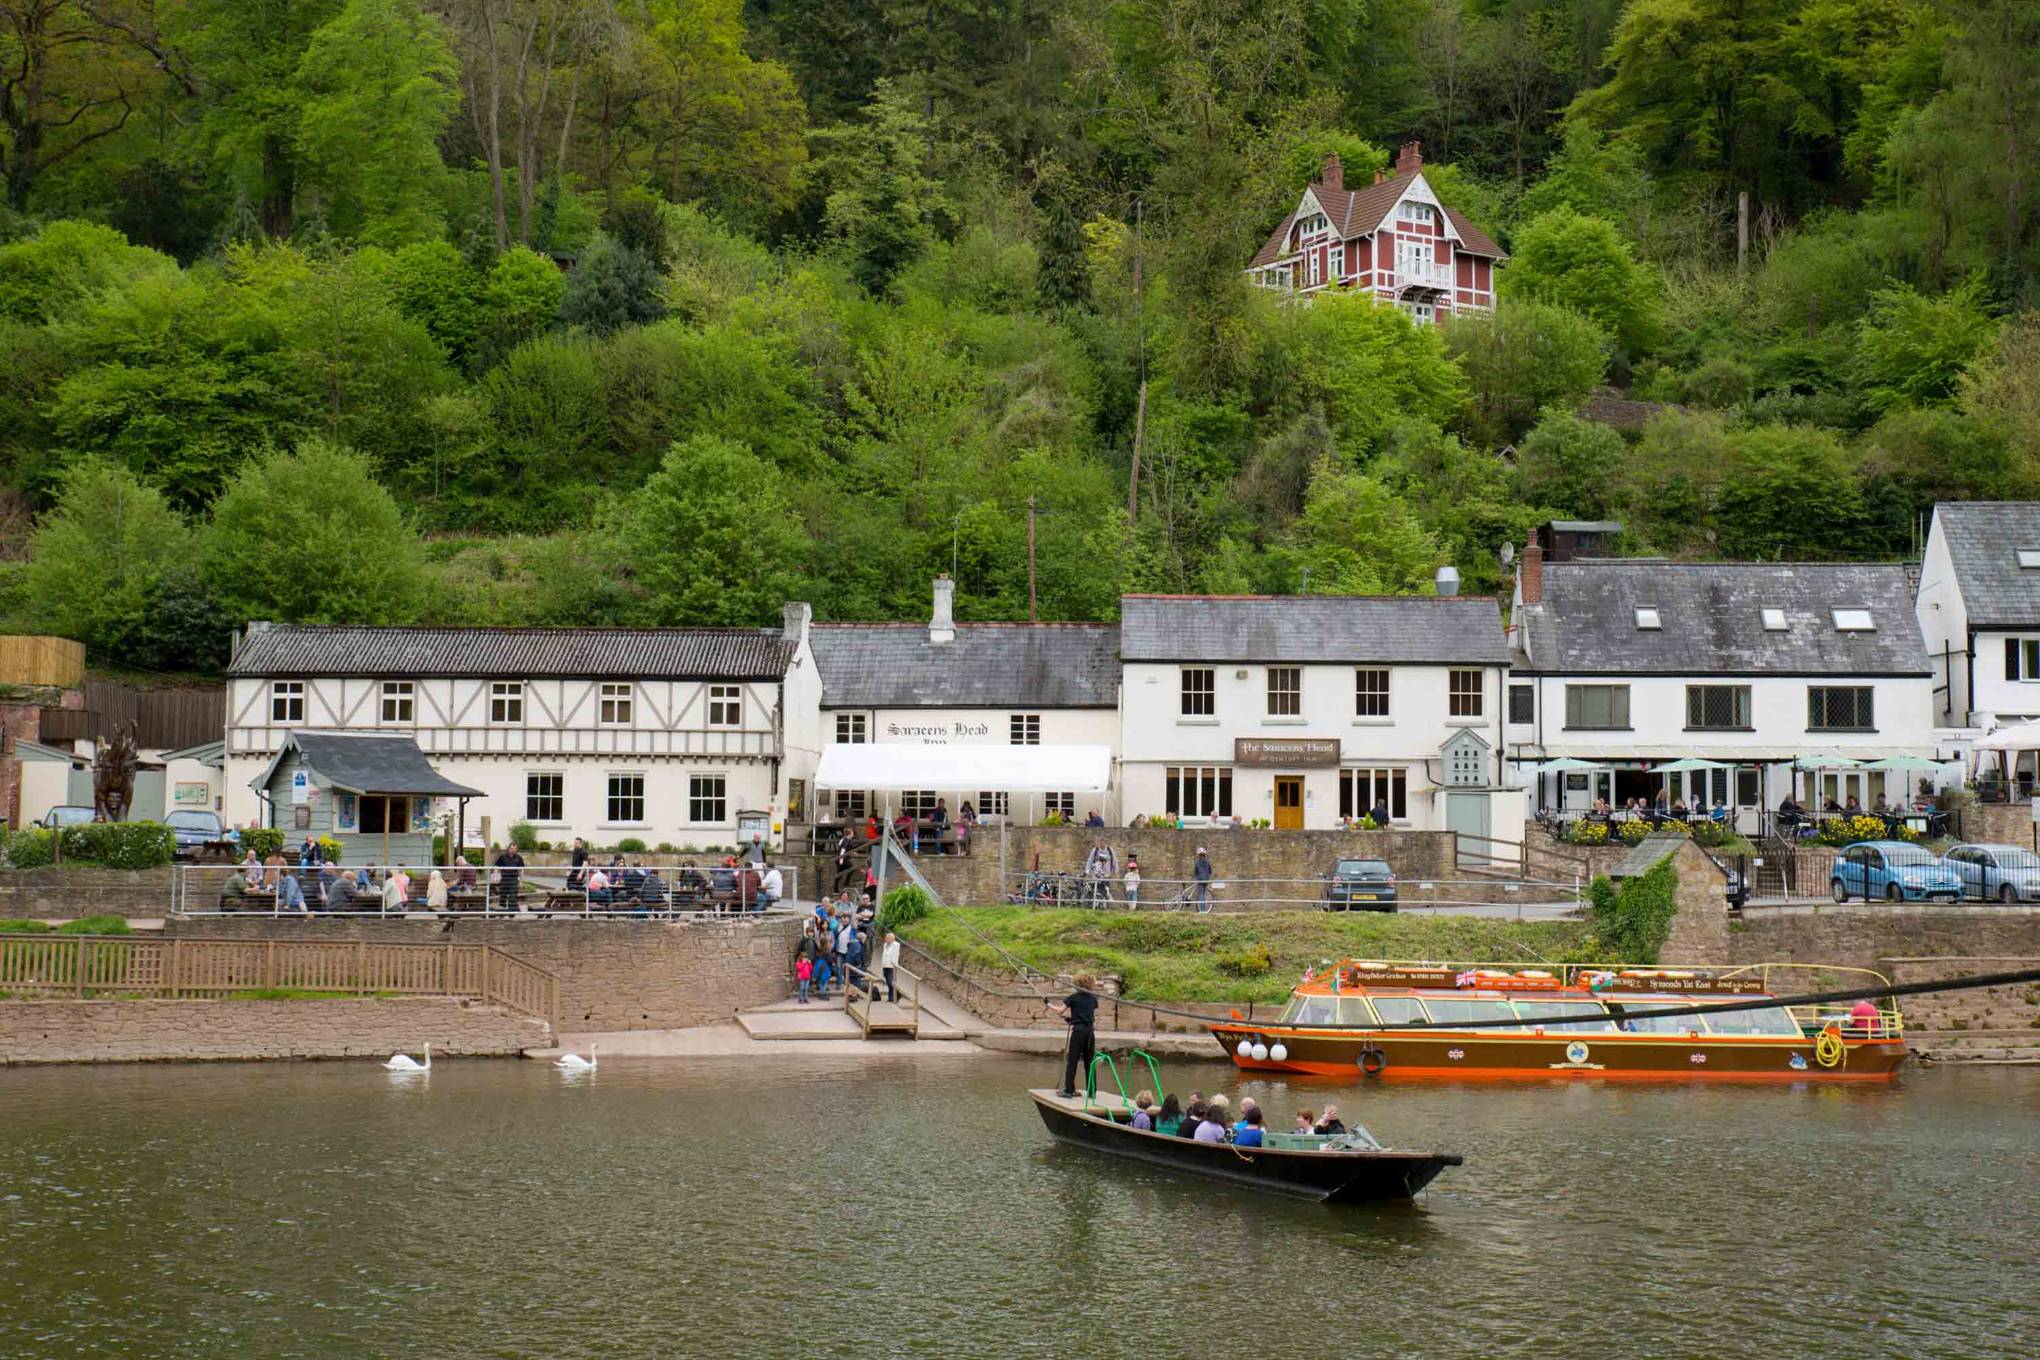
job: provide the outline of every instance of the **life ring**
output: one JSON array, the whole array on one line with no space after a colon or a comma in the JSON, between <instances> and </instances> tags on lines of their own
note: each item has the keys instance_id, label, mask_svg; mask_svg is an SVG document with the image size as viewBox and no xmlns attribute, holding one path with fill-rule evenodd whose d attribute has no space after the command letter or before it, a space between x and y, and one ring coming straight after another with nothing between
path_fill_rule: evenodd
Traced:
<instances>
[{"instance_id":1,"label":"life ring","mask_svg":"<svg viewBox=\"0 0 2040 1360\"><path fill-rule=\"evenodd\" d=\"M1837 1027L1831 1024L1821 1030L1814 1042L1814 1056L1817 1063L1823 1067L1832 1069L1842 1064L1846 1057L1845 1044Z\"/></svg>"},{"instance_id":2,"label":"life ring","mask_svg":"<svg viewBox=\"0 0 2040 1360\"><path fill-rule=\"evenodd\" d=\"M1369 1076L1377 1076L1386 1068L1388 1061L1385 1051L1378 1047L1369 1047L1361 1051L1358 1058L1358 1066L1363 1074Z\"/></svg>"}]
</instances>

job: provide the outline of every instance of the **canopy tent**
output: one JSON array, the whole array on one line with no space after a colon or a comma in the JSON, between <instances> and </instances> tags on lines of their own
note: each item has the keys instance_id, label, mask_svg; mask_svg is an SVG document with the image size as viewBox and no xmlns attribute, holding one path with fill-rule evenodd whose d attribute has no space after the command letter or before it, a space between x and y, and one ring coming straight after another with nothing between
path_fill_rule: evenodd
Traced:
<instances>
[{"instance_id":1,"label":"canopy tent","mask_svg":"<svg viewBox=\"0 0 2040 1360\"><path fill-rule=\"evenodd\" d=\"M2001 727L1974 742L1974 749L1978 751L2009 751L2040 750L2040 722L2028 722Z\"/></svg>"},{"instance_id":2,"label":"canopy tent","mask_svg":"<svg viewBox=\"0 0 2040 1360\"><path fill-rule=\"evenodd\" d=\"M981 789L1020 793L1061 792L1102 792L1110 786L1111 749L1103 745L1041 745L1035 746L955 745L951 746L867 743L830 745L824 749L814 783L820 789L947 790Z\"/></svg>"},{"instance_id":3,"label":"canopy tent","mask_svg":"<svg viewBox=\"0 0 2040 1360\"><path fill-rule=\"evenodd\" d=\"M1604 763L1570 757L1560 757L1539 763L1535 763L1523 768L1521 772L1534 775L1602 769L1606 768Z\"/></svg>"},{"instance_id":4,"label":"canopy tent","mask_svg":"<svg viewBox=\"0 0 2040 1360\"><path fill-rule=\"evenodd\" d=\"M1861 767L1866 770L1892 772L1921 771L1937 771L1950 762L1945 762L1913 756L1900 754L1886 757L1871 761Z\"/></svg>"}]
</instances>

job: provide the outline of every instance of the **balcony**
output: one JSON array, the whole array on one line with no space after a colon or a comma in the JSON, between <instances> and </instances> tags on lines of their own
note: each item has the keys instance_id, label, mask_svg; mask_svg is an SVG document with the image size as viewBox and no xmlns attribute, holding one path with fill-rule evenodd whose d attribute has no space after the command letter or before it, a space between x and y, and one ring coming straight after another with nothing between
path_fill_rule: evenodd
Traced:
<instances>
[{"instance_id":1,"label":"balcony","mask_svg":"<svg viewBox=\"0 0 2040 1360\"><path fill-rule=\"evenodd\" d=\"M1434 261L1400 262L1395 275L1394 291L1399 295L1410 288L1418 288L1450 291L1453 286L1450 265Z\"/></svg>"}]
</instances>

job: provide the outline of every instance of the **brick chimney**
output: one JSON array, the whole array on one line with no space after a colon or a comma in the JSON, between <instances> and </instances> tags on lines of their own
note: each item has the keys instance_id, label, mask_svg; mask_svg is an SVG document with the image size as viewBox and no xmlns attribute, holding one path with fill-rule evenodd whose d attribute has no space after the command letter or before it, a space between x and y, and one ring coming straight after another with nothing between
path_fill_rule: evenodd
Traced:
<instances>
[{"instance_id":1,"label":"brick chimney","mask_svg":"<svg viewBox=\"0 0 2040 1360\"><path fill-rule=\"evenodd\" d=\"M1518 572L1518 587L1521 603L1526 605L1540 603L1542 590L1542 568L1544 564L1543 550L1534 532L1519 559Z\"/></svg>"},{"instance_id":2,"label":"brick chimney","mask_svg":"<svg viewBox=\"0 0 2040 1360\"><path fill-rule=\"evenodd\" d=\"M1374 171L1373 183L1377 185L1383 182L1388 178L1387 172L1380 170Z\"/></svg>"},{"instance_id":3,"label":"brick chimney","mask_svg":"<svg viewBox=\"0 0 2040 1360\"><path fill-rule=\"evenodd\" d=\"M1336 153L1331 153L1325 159L1319 181L1322 186L1335 191L1343 191L1343 168L1340 159Z\"/></svg>"},{"instance_id":4,"label":"brick chimney","mask_svg":"<svg viewBox=\"0 0 2040 1360\"><path fill-rule=\"evenodd\" d=\"M1400 146L1395 166L1395 172L1399 175L1416 172L1421 169L1422 163L1419 142L1414 140Z\"/></svg>"},{"instance_id":5,"label":"brick chimney","mask_svg":"<svg viewBox=\"0 0 2040 1360\"><path fill-rule=\"evenodd\" d=\"M953 641L955 634L952 603L954 582L946 575L937 575L933 583L933 604L928 636L930 643L942 644Z\"/></svg>"}]
</instances>

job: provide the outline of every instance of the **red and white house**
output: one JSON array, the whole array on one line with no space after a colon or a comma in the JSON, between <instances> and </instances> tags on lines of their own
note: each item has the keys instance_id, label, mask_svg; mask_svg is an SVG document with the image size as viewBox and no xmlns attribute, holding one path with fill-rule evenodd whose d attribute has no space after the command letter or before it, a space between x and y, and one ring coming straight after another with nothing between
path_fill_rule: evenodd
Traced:
<instances>
[{"instance_id":1,"label":"red and white house","mask_svg":"<svg viewBox=\"0 0 2040 1360\"><path fill-rule=\"evenodd\" d=\"M1424 178L1419 143L1409 142L1400 149L1393 173L1378 174L1371 185L1348 190L1338 156L1328 156L1319 179L1305 189L1299 203L1258 251L1247 271L1257 285L1306 297L1336 285L1362 291L1402 307L1420 322L1433 323L1458 311L1491 309L1494 301L1494 269L1506 257L1499 246L1467 218L1440 201Z\"/></svg>"}]
</instances>

